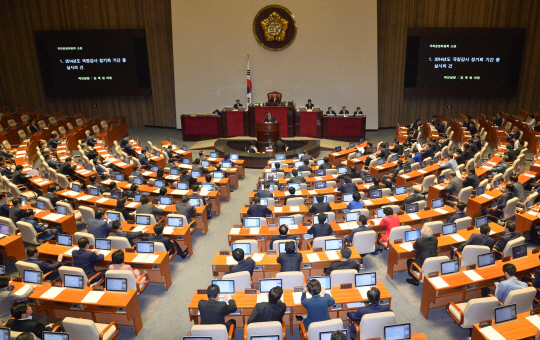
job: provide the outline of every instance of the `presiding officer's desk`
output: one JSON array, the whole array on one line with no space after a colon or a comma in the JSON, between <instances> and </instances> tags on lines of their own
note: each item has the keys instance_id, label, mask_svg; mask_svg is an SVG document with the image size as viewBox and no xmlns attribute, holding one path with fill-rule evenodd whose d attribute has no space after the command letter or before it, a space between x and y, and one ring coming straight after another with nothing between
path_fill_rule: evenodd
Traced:
<instances>
[{"instance_id":1,"label":"presiding officer's desk","mask_svg":"<svg viewBox=\"0 0 540 340\"><path fill-rule=\"evenodd\" d=\"M491 327L505 339L517 340L534 339L535 335L539 330L539 328L526 318L532 318L532 320L538 319L540 316L536 315L531 317L530 312L517 314L517 320L496 324L492 321ZM483 334L480 329L479 324L475 324L472 330L471 340L489 340L490 338Z\"/></svg>"},{"instance_id":2,"label":"presiding officer's desk","mask_svg":"<svg viewBox=\"0 0 540 340\"><path fill-rule=\"evenodd\" d=\"M408 250L404 248L408 242L397 244L394 242L390 242L388 250L389 250L387 272L387 274L392 280L395 273L405 271L407 270L406 261L408 259L414 259L416 255L417 251L415 250L409 252ZM459 245L469 239L473 233L480 234L479 227L472 230L463 229L458 231L457 234L447 235L438 237L438 246L437 250L438 256L450 256L451 247L453 246L457 248ZM504 232L504 227L501 226L495 223L490 223L491 232L490 233L491 236L499 234Z\"/></svg>"},{"instance_id":3,"label":"presiding officer's desk","mask_svg":"<svg viewBox=\"0 0 540 340\"><path fill-rule=\"evenodd\" d=\"M473 298L477 298L481 296L481 288L494 287L494 282L503 277L503 273L502 268L504 263L511 263L516 266L518 278L525 276L536 270L540 265L539 253L533 254L529 251L528 256L516 259L503 263L502 260L496 261L494 265L478 268L473 271L480 276L481 280L475 281L465 274L466 269L461 269L459 273L450 274L442 276L448 287L437 288L428 278L424 279L421 302L420 311L426 319L428 318L429 310L433 308L446 307L449 301L459 303L467 301Z\"/></svg>"},{"instance_id":4,"label":"presiding officer's desk","mask_svg":"<svg viewBox=\"0 0 540 340\"><path fill-rule=\"evenodd\" d=\"M44 311L50 316L52 321L56 322L66 317L71 317L89 319L99 323L105 323L116 322L117 324L134 328L136 335L139 334L143 326L141 311L137 291L135 290L129 290L126 292L107 292L109 291L98 292L103 294L96 303L82 301L90 293L94 294L99 293L93 291L91 287L84 287L84 289L73 289L67 288L62 291L54 298L45 298L41 296L52 287L51 283L44 283L41 285L37 285L29 297L28 304L33 307L34 312L38 313ZM26 284L20 282L10 282L15 288L14 293Z\"/></svg>"},{"instance_id":5,"label":"presiding officer's desk","mask_svg":"<svg viewBox=\"0 0 540 340\"><path fill-rule=\"evenodd\" d=\"M303 257L301 265L301 270L306 277L313 276L319 276L323 275L324 269L329 267L332 262L341 261L341 255L339 251L330 251L314 252L311 250L299 250ZM262 278L272 278L276 273L280 271L281 265L276 262L279 254L269 255L266 253L253 253L248 257L263 256L260 261L256 261L256 265L252 277L252 281L257 281ZM230 267L238 264L232 257L229 250L229 255L221 255L220 252L216 253L215 257L212 263L212 268L213 276L221 276L229 271ZM361 257L353 246L348 248L352 251L351 260L360 263Z\"/></svg>"},{"instance_id":6,"label":"presiding officer's desk","mask_svg":"<svg viewBox=\"0 0 540 340\"><path fill-rule=\"evenodd\" d=\"M328 308L329 314L331 319L341 318L345 322L347 319L346 312L354 312L360 307L367 306L368 302L367 297L363 296L358 289L353 288L343 289L337 286L327 291L335 300L336 304ZM243 291L238 291L230 297L235 301L238 311L225 317L226 320L232 319L236 320L236 327L243 328L246 324L257 302L258 290L256 294L247 294ZM292 289L284 289L282 299L287 307L283 320L288 326L292 336L294 327L298 327L301 322L296 320L295 316L307 313L306 309L301 305L301 292L296 292ZM209 300L206 294L199 294L197 290L188 304L190 319L195 324L200 324L200 313L198 309L198 304L200 300ZM381 291L381 296L382 304L387 304L391 308L392 297L386 287L382 282L378 282L376 286ZM267 293L262 294L267 295Z\"/></svg>"}]
</instances>

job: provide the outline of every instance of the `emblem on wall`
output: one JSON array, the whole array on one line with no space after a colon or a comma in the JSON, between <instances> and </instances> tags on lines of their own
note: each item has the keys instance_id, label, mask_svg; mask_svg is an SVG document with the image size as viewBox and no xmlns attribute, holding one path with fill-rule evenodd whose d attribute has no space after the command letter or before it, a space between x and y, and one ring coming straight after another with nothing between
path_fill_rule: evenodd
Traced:
<instances>
[{"instance_id":1,"label":"emblem on wall","mask_svg":"<svg viewBox=\"0 0 540 340\"><path fill-rule=\"evenodd\" d=\"M296 36L297 28L296 22L291 12L285 7L277 5L271 5L263 8L256 14L253 24L253 31L256 39L260 45L267 49L276 51L284 49L291 45Z\"/></svg>"}]
</instances>

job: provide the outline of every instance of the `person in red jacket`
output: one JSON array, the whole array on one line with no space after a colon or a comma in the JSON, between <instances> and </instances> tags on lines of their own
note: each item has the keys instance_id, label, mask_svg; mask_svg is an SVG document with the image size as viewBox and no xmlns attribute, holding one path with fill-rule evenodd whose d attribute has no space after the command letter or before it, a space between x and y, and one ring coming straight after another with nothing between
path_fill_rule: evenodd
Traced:
<instances>
[{"instance_id":1,"label":"person in red jacket","mask_svg":"<svg viewBox=\"0 0 540 340\"><path fill-rule=\"evenodd\" d=\"M385 216L381 221L379 225L380 227L384 227L385 231L384 235L381 235L381 240L385 242L388 242L389 237L391 229L400 225L400 222L399 217L393 214L393 209L389 207L383 208L383 212Z\"/></svg>"}]
</instances>

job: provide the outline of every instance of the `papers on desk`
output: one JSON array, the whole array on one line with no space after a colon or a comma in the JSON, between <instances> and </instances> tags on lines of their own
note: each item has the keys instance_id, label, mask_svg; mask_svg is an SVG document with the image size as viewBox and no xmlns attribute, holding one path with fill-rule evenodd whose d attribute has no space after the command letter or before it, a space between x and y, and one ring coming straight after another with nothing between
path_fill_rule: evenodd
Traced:
<instances>
[{"instance_id":1,"label":"papers on desk","mask_svg":"<svg viewBox=\"0 0 540 340\"><path fill-rule=\"evenodd\" d=\"M364 286L360 287L357 287L357 289L362 297L363 299L367 299L367 293L372 287L376 287L374 286Z\"/></svg>"},{"instance_id":2,"label":"papers on desk","mask_svg":"<svg viewBox=\"0 0 540 340\"><path fill-rule=\"evenodd\" d=\"M352 309L356 309L361 307L365 307L366 305L365 303L361 302L357 302L353 303L347 303L347 308Z\"/></svg>"},{"instance_id":3,"label":"papers on desk","mask_svg":"<svg viewBox=\"0 0 540 340\"><path fill-rule=\"evenodd\" d=\"M104 203L109 200L107 199L109 198L101 198L97 200L96 199L96 203Z\"/></svg>"},{"instance_id":4,"label":"papers on desk","mask_svg":"<svg viewBox=\"0 0 540 340\"><path fill-rule=\"evenodd\" d=\"M216 183L218 183L222 180L220 179L215 178L211 180L213 181L211 182Z\"/></svg>"},{"instance_id":5,"label":"papers on desk","mask_svg":"<svg viewBox=\"0 0 540 340\"><path fill-rule=\"evenodd\" d=\"M485 170L491 170L492 168L493 167L483 166L481 167Z\"/></svg>"},{"instance_id":6,"label":"papers on desk","mask_svg":"<svg viewBox=\"0 0 540 340\"><path fill-rule=\"evenodd\" d=\"M63 194L70 196L73 196L71 197L79 195L79 193L71 190L68 191Z\"/></svg>"},{"instance_id":7,"label":"papers on desk","mask_svg":"<svg viewBox=\"0 0 540 340\"><path fill-rule=\"evenodd\" d=\"M123 162L119 162L114 165L119 166L121 167L127 165L127 164Z\"/></svg>"},{"instance_id":8,"label":"papers on desk","mask_svg":"<svg viewBox=\"0 0 540 340\"><path fill-rule=\"evenodd\" d=\"M528 211L527 213L533 216L538 217L538 213L537 213L533 211Z\"/></svg>"},{"instance_id":9,"label":"papers on desk","mask_svg":"<svg viewBox=\"0 0 540 340\"><path fill-rule=\"evenodd\" d=\"M409 217L414 220L420 219L420 218L417 214L413 213L407 215L409 216Z\"/></svg>"},{"instance_id":10,"label":"papers on desk","mask_svg":"<svg viewBox=\"0 0 540 340\"><path fill-rule=\"evenodd\" d=\"M132 202L126 205L125 206L125 207L130 208L135 208L138 204L138 202Z\"/></svg>"},{"instance_id":11,"label":"papers on desk","mask_svg":"<svg viewBox=\"0 0 540 340\"><path fill-rule=\"evenodd\" d=\"M226 259L226 264L229 265L236 265L239 263L231 256L227 256Z\"/></svg>"},{"instance_id":12,"label":"papers on desk","mask_svg":"<svg viewBox=\"0 0 540 340\"><path fill-rule=\"evenodd\" d=\"M176 228L174 227L166 226L168 227L164 227L164 232L162 232L166 235L169 235L173 233L174 232ZM235 229L241 229L239 228L232 228Z\"/></svg>"},{"instance_id":13,"label":"papers on desk","mask_svg":"<svg viewBox=\"0 0 540 340\"><path fill-rule=\"evenodd\" d=\"M437 208L433 210L441 214L445 214L449 212L442 208Z\"/></svg>"},{"instance_id":14,"label":"papers on desk","mask_svg":"<svg viewBox=\"0 0 540 340\"><path fill-rule=\"evenodd\" d=\"M334 152L333 154L332 152L332 155L337 156L339 156L339 153Z\"/></svg>"},{"instance_id":15,"label":"papers on desk","mask_svg":"<svg viewBox=\"0 0 540 340\"><path fill-rule=\"evenodd\" d=\"M270 301L268 299L268 294L262 293L264 294L258 294L257 297L257 303L266 302Z\"/></svg>"},{"instance_id":16,"label":"papers on desk","mask_svg":"<svg viewBox=\"0 0 540 340\"><path fill-rule=\"evenodd\" d=\"M265 254L263 253L256 253L252 255L252 259L256 262L258 262L262 261L262 258L263 260Z\"/></svg>"},{"instance_id":17,"label":"papers on desk","mask_svg":"<svg viewBox=\"0 0 540 340\"><path fill-rule=\"evenodd\" d=\"M487 339L492 340L504 340L506 339L491 326L487 326L480 329L479 330Z\"/></svg>"},{"instance_id":18,"label":"papers on desk","mask_svg":"<svg viewBox=\"0 0 540 340\"><path fill-rule=\"evenodd\" d=\"M310 262L316 262L320 261L320 259L317 253L309 253L311 254L307 254L307 257Z\"/></svg>"},{"instance_id":19,"label":"papers on desk","mask_svg":"<svg viewBox=\"0 0 540 340\"><path fill-rule=\"evenodd\" d=\"M524 176L531 177L532 178L537 177L535 175L531 174L524 174Z\"/></svg>"},{"instance_id":20,"label":"papers on desk","mask_svg":"<svg viewBox=\"0 0 540 340\"><path fill-rule=\"evenodd\" d=\"M477 273L473 270L467 270L462 272L469 277L472 281L478 281L483 280L483 277L482 277Z\"/></svg>"},{"instance_id":21,"label":"papers on desk","mask_svg":"<svg viewBox=\"0 0 540 340\"><path fill-rule=\"evenodd\" d=\"M82 175L87 175L85 174L91 173L91 171L85 170L81 170L77 171L77 172Z\"/></svg>"},{"instance_id":22,"label":"papers on desk","mask_svg":"<svg viewBox=\"0 0 540 340\"><path fill-rule=\"evenodd\" d=\"M433 285L438 289L442 288L449 287L449 284L445 282L445 281L442 277L438 276L436 277L428 278Z\"/></svg>"},{"instance_id":23,"label":"papers on desk","mask_svg":"<svg viewBox=\"0 0 540 340\"><path fill-rule=\"evenodd\" d=\"M302 292L294 292L292 293L293 297L293 300L295 305L299 305L301 304L301 300Z\"/></svg>"},{"instance_id":24,"label":"papers on desk","mask_svg":"<svg viewBox=\"0 0 540 340\"><path fill-rule=\"evenodd\" d=\"M259 233L259 228L249 228L250 232L248 233L251 235L258 235Z\"/></svg>"},{"instance_id":25,"label":"papers on desk","mask_svg":"<svg viewBox=\"0 0 540 340\"><path fill-rule=\"evenodd\" d=\"M373 203L369 200L363 200L365 206L366 205L372 205Z\"/></svg>"},{"instance_id":26,"label":"papers on desk","mask_svg":"<svg viewBox=\"0 0 540 340\"><path fill-rule=\"evenodd\" d=\"M490 236L496 234L493 230L490 230L489 234Z\"/></svg>"},{"instance_id":27,"label":"papers on desk","mask_svg":"<svg viewBox=\"0 0 540 340\"><path fill-rule=\"evenodd\" d=\"M205 196L207 196L209 192L207 189L200 189L200 195Z\"/></svg>"},{"instance_id":28,"label":"papers on desk","mask_svg":"<svg viewBox=\"0 0 540 340\"><path fill-rule=\"evenodd\" d=\"M384 169L384 167L382 166L377 166L374 168L379 169Z\"/></svg>"},{"instance_id":29,"label":"papers on desk","mask_svg":"<svg viewBox=\"0 0 540 340\"><path fill-rule=\"evenodd\" d=\"M357 226L356 222L350 222L346 223L340 223L338 224L342 230L350 230L356 228Z\"/></svg>"},{"instance_id":30,"label":"papers on desk","mask_svg":"<svg viewBox=\"0 0 540 340\"><path fill-rule=\"evenodd\" d=\"M300 207L298 206L290 206L289 210L291 211L289 212L298 212L300 211Z\"/></svg>"},{"instance_id":31,"label":"papers on desk","mask_svg":"<svg viewBox=\"0 0 540 340\"><path fill-rule=\"evenodd\" d=\"M86 195L82 196L76 199L80 201L81 200L87 200L95 197L96 196L89 195Z\"/></svg>"},{"instance_id":32,"label":"papers on desk","mask_svg":"<svg viewBox=\"0 0 540 340\"><path fill-rule=\"evenodd\" d=\"M180 177L173 175L169 175L164 178L169 179L176 179Z\"/></svg>"},{"instance_id":33,"label":"papers on desk","mask_svg":"<svg viewBox=\"0 0 540 340\"><path fill-rule=\"evenodd\" d=\"M408 251L409 252L413 251L414 250L413 246L413 242L407 242L399 244L399 246Z\"/></svg>"},{"instance_id":34,"label":"papers on desk","mask_svg":"<svg viewBox=\"0 0 540 340\"><path fill-rule=\"evenodd\" d=\"M34 208L36 209L33 209L35 214L37 214L45 210Z\"/></svg>"},{"instance_id":35,"label":"papers on desk","mask_svg":"<svg viewBox=\"0 0 540 340\"><path fill-rule=\"evenodd\" d=\"M14 291L14 295L20 296L27 295L27 294L31 289L31 288L30 284L25 284L24 286L19 289L15 292Z\"/></svg>"},{"instance_id":36,"label":"papers on desk","mask_svg":"<svg viewBox=\"0 0 540 340\"><path fill-rule=\"evenodd\" d=\"M111 253L111 250L100 250L102 249L98 250L98 255L102 255L106 256Z\"/></svg>"},{"instance_id":37,"label":"papers on desk","mask_svg":"<svg viewBox=\"0 0 540 340\"><path fill-rule=\"evenodd\" d=\"M166 205L160 205L162 204L158 205L158 209L162 209L163 210L168 206Z\"/></svg>"},{"instance_id":38,"label":"papers on desk","mask_svg":"<svg viewBox=\"0 0 540 340\"><path fill-rule=\"evenodd\" d=\"M370 221L374 224L372 225L379 225L381 221L381 219L373 219Z\"/></svg>"},{"instance_id":39,"label":"papers on desk","mask_svg":"<svg viewBox=\"0 0 540 340\"><path fill-rule=\"evenodd\" d=\"M139 225L137 226L132 230L129 231L133 232L137 232L141 231L141 232L148 226L143 225Z\"/></svg>"},{"instance_id":40,"label":"papers on desk","mask_svg":"<svg viewBox=\"0 0 540 340\"><path fill-rule=\"evenodd\" d=\"M418 170L417 171L423 174L427 173L427 171L420 169Z\"/></svg>"},{"instance_id":41,"label":"papers on desk","mask_svg":"<svg viewBox=\"0 0 540 340\"><path fill-rule=\"evenodd\" d=\"M318 181L322 181L323 180L322 177L315 177L315 180Z\"/></svg>"},{"instance_id":42,"label":"papers on desk","mask_svg":"<svg viewBox=\"0 0 540 340\"><path fill-rule=\"evenodd\" d=\"M460 235L458 234L452 234L450 235L455 241L459 242L463 242L467 240Z\"/></svg>"},{"instance_id":43,"label":"papers on desk","mask_svg":"<svg viewBox=\"0 0 540 340\"><path fill-rule=\"evenodd\" d=\"M308 190L308 194L311 195L316 195L317 193L317 191L315 190Z\"/></svg>"},{"instance_id":44,"label":"papers on desk","mask_svg":"<svg viewBox=\"0 0 540 340\"><path fill-rule=\"evenodd\" d=\"M303 237L305 240L312 239L313 239L313 235L309 234L304 234Z\"/></svg>"},{"instance_id":45,"label":"papers on desk","mask_svg":"<svg viewBox=\"0 0 540 340\"><path fill-rule=\"evenodd\" d=\"M329 260L339 260L340 258L336 251L327 251L325 252Z\"/></svg>"},{"instance_id":46,"label":"papers on desk","mask_svg":"<svg viewBox=\"0 0 540 340\"><path fill-rule=\"evenodd\" d=\"M188 192L188 190L173 190L171 193L171 194L176 195L186 195Z\"/></svg>"},{"instance_id":47,"label":"papers on desk","mask_svg":"<svg viewBox=\"0 0 540 340\"><path fill-rule=\"evenodd\" d=\"M157 188L159 189L155 189L154 191L151 192L155 193L159 193L161 188Z\"/></svg>"},{"instance_id":48,"label":"papers on desk","mask_svg":"<svg viewBox=\"0 0 540 340\"><path fill-rule=\"evenodd\" d=\"M240 232L241 228L237 228L233 227L233 229L232 227L229 234L236 235L238 235Z\"/></svg>"},{"instance_id":49,"label":"papers on desk","mask_svg":"<svg viewBox=\"0 0 540 340\"><path fill-rule=\"evenodd\" d=\"M51 213L42 218L48 220L56 221L61 218L65 217L64 215L53 213Z\"/></svg>"},{"instance_id":50,"label":"papers on desk","mask_svg":"<svg viewBox=\"0 0 540 340\"><path fill-rule=\"evenodd\" d=\"M443 186L439 185L435 185L434 187L439 190L443 190L445 188Z\"/></svg>"},{"instance_id":51,"label":"papers on desk","mask_svg":"<svg viewBox=\"0 0 540 340\"><path fill-rule=\"evenodd\" d=\"M401 176L402 178L406 178L406 179L410 178L410 176L402 174Z\"/></svg>"},{"instance_id":52,"label":"papers on desk","mask_svg":"<svg viewBox=\"0 0 540 340\"><path fill-rule=\"evenodd\" d=\"M366 183L364 184L363 184L366 189L368 189L373 185L371 184Z\"/></svg>"},{"instance_id":53,"label":"papers on desk","mask_svg":"<svg viewBox=\"0 0 540 340\"><path fill-rule=\"evenodd\" d=\"M154 173L151 171L145 171L141 174L144 176L148 176Z\"/></svg>"},{"instance_id":54,"label":"papers on desk","mask_svg":"<svg viewBox=\"0 0 540 340\"><path fill-rule=\"evenodd\" d=\"M151 254L138 254L133 260L132 262L141 263L154 263L157 258L159 257L159 255Z\"/></svg>"},{"instance_id":55,"label":"papers on desk","mask_svg":"<svg viewBox=\"0 0 540 340\"><path fill-rule=\"evenodd\" d=\"M538 315L532 315L534 316L529 316L525 318L530 321L533 325L539 329L540 329L540 316Z\"/></svg>"},{"instance_id":56,"label":"papers on desk","mask_svg":"<svg viewBox=\"0 0 540 340\"><path fill-rule=\"evenodd\" d=\"M214 161L218 158L208 157L207 160L212 162L213 161Z\"/></svg>"},{"instance_id":57,"label":"papers on desk","mask_svg":"<svg viewBox=\"0 0 540 340\"><path fill-rule=\"evenodd\" d=\"M392 202L396 202L398 199L393 196L387 196L387 199Z\"/></svg>"},{"instance_id":58,"label":"papers on desk","mask_svg":"<svg viewBox=\"0 0 540 340\"><path fill-rule=\"evenodd\" d=\"M497 163L489 161L486 163L494 166L498 164Z\"/></svg>"},{"instance_id":59,"label":"papers on desk","mask_svg":"<svg viewBox=\"0 0 540 340\"><path fill-rule=\"evenodd\" d=\"M274 213L281 213L283 209L282 207L274 207Z\"/></svg>"},{"instance_id":60,"label":"papers on desk","mask_svg":"<svg viewBox=\"0 0 540 340\"><path fill-rule=\"evenodd\" d=\"M79 250L79 247L75 246L77 247L72 247L72 248L64 252L64 255L68 255L71 256L73 251L75 250Z\"/></svg>"},{"instance_id":61,"label":"papers on desk","mask_svg":"<svg viewBox=\"0 0 540 340\"><path fill-rule=\"evenodd\" d=\"M104 291L91 291L85 296L81 302L82 304L89 303L97 303L105 293Z\"/></svg>"},{"instance_id":62,"label":"papers on desk","mask_svg":"<svg viewBox=\"0 0 540 340\"><path fill-rule=\"evenodd\" d=\"M489 195L485 194L483 194L479 196L483 197L487 199L491 199L489 200L493 199L493 197Z\"/></svg>"},{"instance_id":63,"label":"papers on desk","mask_svg":"<svg viewBox=\"0 0 540 340\"><path fill-rule=\"evenodd\" d=\"M44 293L40 296L40 298L47 299L54 299L66 288L62 287L51 287Z\"/></svg>"},{"instance_id":64,"label":"papers on desk","mask_svg":"<svg viewBox=\"0 0 540 340\"><path fill-rule=\"evenodd\" d=\"M6 237L8 236L4 234L0 234L0 239L1 239L5 237Z\"/></svg>"}]
</instances>

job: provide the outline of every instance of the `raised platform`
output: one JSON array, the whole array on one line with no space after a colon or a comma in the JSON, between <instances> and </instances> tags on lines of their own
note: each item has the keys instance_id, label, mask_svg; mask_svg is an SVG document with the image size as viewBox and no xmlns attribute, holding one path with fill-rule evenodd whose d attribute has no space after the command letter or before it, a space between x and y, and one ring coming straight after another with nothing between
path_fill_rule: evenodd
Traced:
<instances>
[{"instance_id":1,"label":"raised platform","mask_svg":"<svg viewBox=\"0 0 540 340\"><path fill-rule=\"evenodd\" d=\"M225 138L215 140L214 149L222 155L226 153L233 154L238 154L240 159L244 160L245 167L250 168L264 168L270 159L275 159L276 152L263 153L251 153L247 152L252 142L256 141L252 138L235 138L231 139ZM298 153L304 153L304 151L316 158L320 152L320 141L316 139L296 139L285 141L290 148L285 153L287 159L297 158ZM267 146L263 143L257 143L258 150L263 150Z\"/></svg>"}]
</instances>

